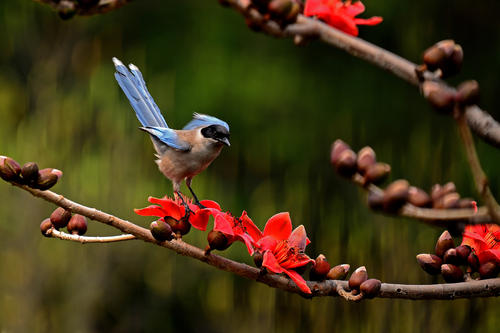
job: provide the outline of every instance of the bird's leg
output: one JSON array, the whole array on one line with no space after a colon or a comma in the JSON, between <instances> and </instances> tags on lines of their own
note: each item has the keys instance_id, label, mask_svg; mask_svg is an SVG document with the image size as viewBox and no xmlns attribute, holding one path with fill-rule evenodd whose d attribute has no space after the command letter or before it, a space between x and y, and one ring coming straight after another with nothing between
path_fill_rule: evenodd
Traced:
<instances>
[{"instance_id":1,"label":"bird's leg","mask_svg":"<svg viewBox=\"0 0 500 333\"><path fill-rule=\"evenodd\" d=\"M191 193L192 194L194 199L194 203L201 209L208 208L201 204L198 198L194 192L191 187L191 178L187 178L186 180L186 184Z\"/></svg>"},{"instance_id":2,"label":"bird's leg","mask_svg":"<svg viewBox=\"0 0 500 333\"><path fill-rule=\"evenodd\" d=\"M181 192L177 190L177 191L174 192L181 201L185 209L185 215L181 218L184 219L188 219L191 214L195 214L194 213L189 207L189 206L182 195Z\"/></svg>"}]
</instances>

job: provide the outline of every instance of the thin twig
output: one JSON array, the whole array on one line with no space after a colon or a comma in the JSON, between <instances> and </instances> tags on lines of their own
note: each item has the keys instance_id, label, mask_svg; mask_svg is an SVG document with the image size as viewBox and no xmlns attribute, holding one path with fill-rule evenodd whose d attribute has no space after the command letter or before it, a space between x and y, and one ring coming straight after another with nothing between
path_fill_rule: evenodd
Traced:
<instances>
[{"instance_id":1,"label":"thin twig","mask_svg":"<svg viewBox=\"0 0 500 333\"><path fill-rule=\"evenodd\" d=\"M56 238L63 240L73 241L78 242L83 244L88 243L107 243L124 241L137 239L136 236L129 234L125 234L114 236L85 236L70 234L51 228L46 234L51 237Z\"/></svg>"},{"instance_id":2,"label":"thin twig","mask_svg":"<svg viewBox=\"0 0 500 333\"><path fill-rule=\"evenodd\" d=\"M184 242L180 238L169 241L160 242L154 239L149 230L117 217L98 210L79 204L51 191L42 191L23 185L12 183L14 185L27 191L35 196L71 211L85 216L93 220L110 225L128 234L132 234L138 239L164 247L174 251L179 254L199 260L224 271L230 272L243 277L263 283L271 287L302 295L304 297L334 296L338 295L337 289L340 284L344 290L348 289L347 281L329 280L321 282L307 281L308 285L312 291L312 295L307 295L301 292L294 282L284 276L275 274L262 274L260 269L211 253L207 255L203 250ZM422 299L443 299L500 296L500 278L494 279L451 284L423 285L404 285L383 283L378 297L385 298Z\"/></svg>"},{"instance_id":3,"label":"thin twig","mask_svg":"<svg viewBox=\"0 0 500 333\"><path fill-rule=\"evenodd\" d=\"M457 105L455 109L455 116L460 134L466 153L468 161L478 193L482 198L488 208L489 213L496 223L500 223L500 206L496 201L490 189L487 178L481 166L476 150L472 135L465 117L463 110Z\"/></svg>"}]
</instances>

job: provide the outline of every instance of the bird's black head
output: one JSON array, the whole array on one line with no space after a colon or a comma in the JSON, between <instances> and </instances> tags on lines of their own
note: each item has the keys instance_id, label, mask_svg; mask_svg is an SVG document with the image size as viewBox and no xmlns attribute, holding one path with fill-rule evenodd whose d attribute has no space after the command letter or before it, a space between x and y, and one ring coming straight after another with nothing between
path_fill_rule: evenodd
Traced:
<instances>
[{"instance_id":1,"label":"bird's black head","mask_svg":"<svg viewBox=\"0 0 500 333\"><path fill-rule=\"evenodd\" d=\"M206 138L210 138L220 142L228 146L230 146L229 139L230 135L228 130L223 126L219 125L210 125L210 126L202 128L201 131L202 135Z\"/></svg>"}]
</instances>

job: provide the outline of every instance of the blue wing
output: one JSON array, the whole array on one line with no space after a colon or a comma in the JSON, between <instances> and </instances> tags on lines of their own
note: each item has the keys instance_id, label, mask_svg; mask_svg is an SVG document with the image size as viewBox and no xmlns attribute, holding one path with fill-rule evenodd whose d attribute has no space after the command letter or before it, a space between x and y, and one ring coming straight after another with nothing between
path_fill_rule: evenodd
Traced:
<instances>
[{"instance_id":1,"label":"blue wing","mask_svg":"<svg viewBox=\"0 0 500 333\"><path fill-rule=\"evenodd\" d=\"M229 127L227 123L217 118L212 116L195 113L193 115L193 120L192 120L182 129L184 130L188 130L196 128L201 126L220 125L224 127L229 131Z\"/></svg>"},{"instance_id":2,"label":"blue wing","mask_svg":"<svg viewBox=\"0 0 500 333\"><path fill-rule=\"evenodd\" d=\"M140 129L148 133L158 140L170 147L180 150L186 151L191 149L191 145L185 141L181 140L178 136L175 130L169 128L161 127L153 127L149 126L147 127L141 127Z\"/></svg>"},{"instance_id":3,"label":"blue wing","mask_svg":"<svg viewBox=\"0 0 500 333\"><path fill-rule=\"evenodd\" d=\"M142 75L138 68L133 65L129 65L130 71L127 68L121 61L114 57L112 58L116 69L115 78L127 97L136 114L137 117L144 127L152 126L168 128L168 126L159 109L147 89Z\"/></svg>"}]
</instances>

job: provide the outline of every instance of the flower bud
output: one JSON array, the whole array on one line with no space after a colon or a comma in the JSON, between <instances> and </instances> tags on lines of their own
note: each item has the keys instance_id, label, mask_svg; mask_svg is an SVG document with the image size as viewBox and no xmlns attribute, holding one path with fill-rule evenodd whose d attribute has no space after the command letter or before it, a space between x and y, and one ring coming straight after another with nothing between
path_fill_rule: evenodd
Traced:
<instances>
[{"instance_id":1,"label":"flower bud","mask_svg":"<svg viewBox=\"0 0 500 333\"><path fill-rule=\"evenodd\" d=\"M479 270L480 278L483 279L496 278L500 271L500 266L496 263L492 261L490 261L480 265Z\"/></svg>"},{"instance_id":2,"label":"flower bud","mask_svg":"<svg viewBox=\"0 0 500 333\"><path fill-rule=\"evenodd\" d=\"M336 169L337 173L344 177L349 178L353 176L356 173L357 169L356 163L357 157L355 152L350 149L347 149L340 154L339 159L336 165Z\"/></svg>"},{"instance_id":3,"label":"flower bud","mask_svg":"<svg viewBox=\"0 0 500 333\"><path fill-rule=\"evenodd\" d=\"M268 11L272 18L283 18L291 11L292 7L292 0L271 0L268 5Z\"/></svg>"},{"instance_id":4,"label":"flower bud","mask_svg":"<svg viewBox=\"0 0 500 333\"><path fill-rule=\"evenodd\" d=\"M385 163L382 163L378 162L380 163L375 163L367 167L364 178L364 183L367 184L372 183L376 185L378 185L385 181L390 173L391 172L391 168L389 164Z\"/></svg>"},{"instance_id":5,"label":"flower bud","mask_svg":"<svg viewBox=\"0 0 500 333\"><path fill-rule=\"evenodd\" d=\"M263 253L259 251L255 251L253 255L253 260L257 268L258 266L258 268L262 267L263 259Z\"/></svg>"},{"instance_id":6,"label":"flower bud","mask_svg":"<svg viewBox=\"0 0 500 333\"><path fill-rule=\"evenodd\" d=\"M464 265L467 264L467 259L471 252L471 248L467 245L461 245L455 248L456 252L459 262L460 265Z\"/></svg>"},{"instance_id":7,"label":"flower bud","mask_svg":"<svg viewBox=\"0 0 500 333\"><path fill-rule=\"evenodd\" d=\"M52 229L54 227L52 224L52 223L48 217L47 219L43 220L40 225L41 232L43 236L47 237L51 237L48 233L47 235L48 230Z\"/></svg>"},{"instance_id":8,"label":"flower bud","mask_svg":"<svg viewBox=\"0 0 500 333\"><path fill-rule=\"evenodd\" d=\"M476 104L479 102L479 85L477 81L473 80L469 80L461 83L457 88L456 101L462 105L466 106Z\"/></svg>"},{"instance_id":9,"label":"flower bud","mask_svg":"<svg viewBox=\"0 0 500 333\"><path fill-rule=\"evenodd\" d=\"M434 202L438 201L441 198L445 195L450 193L457 192L455 184L453 182L449 182L442 186L438 184L436 184L432 187L431 192L431 197Z\"/></svg>"},{"instance_id":10,"label":"flower bud","mask_svg":"<svg viewBox=\"0 0 500 333\"><path fill-rule=\"evenodd\" d=\"M368 194L367 199L368 205L371 209L376 210L380 210L384 207L383 206L384 193L379 191L375 192L376 191L370 191Z\"/></svg>"},{"instance_id":11,"label":"flower bud","mask_svg":"<svg viewBox=\"0 0 500 333\"><path fill-rule=\"evenodd\" d=\"M340 264L342 265L333 266L335 267L331 268L327 274L327 279L336 280L344 280L349 272L350 266L349 264Z\"/></svg>"},{"instance_id":12,"label":"flower bud","mask_svg":"<svg viewBox=\"0 0 500 333\"><path fill-rule=\"evenodd\" d=\"M39 189L42 190L46 190L50 188L55 185L60 177L59 174L60 172L62 176L62 174L59 170L50 168L46 168L39 171L37 181L34 187Z\"/></svg>"},{"instance_id":13,"label":"flower bud","mask_svg":"<svg viewBox=\"0 0 500 333\"><path fill-rule=\"evenodd\" d=\"M441 113L451 113L453 110L455 102L455 91L447 87L442 84L432 81L425 81L422 85L422 91L424 96L435 110Z\"/></svg>"},{"instance_id":14,"label":"flower bud","mask_svg":"<svg viewBox=\"0 0 500 333\"><path fill-rule=\"evenodd\" d=\"M469 198L463 198L458 201L458 208L470 209L474 209L477 208L477 204L473 199Z\"/></svg>"},{"instance_id":15,"label":"flower bud","mask_svg":"<svg viewBox=\"0 0 500 333\"><path fill-rule=\"evenodd\" d=\"M253 18L249 17L245 17L245 22L249 29L250 29L255 32L260 32L262 29L263 20L257 20Z\"/></svg>"},{"instance_id":16,"label":"flower bud","mask_svg":"<svg viewBox=\"0 0 500 333\"><path fill-rule=\"evenodd\" d=\"M3 180L8 181L19 181L20 177L19 176L21 172L21 168L18 162L11 158L2 156L0 160L0 176Z\"/></svg>"},{"instance_id":17,"label":"flower bud","mask_svg":"<svg viewBox=\"0 0 500 333\"><path fill-rule=\"evenodd\" d=\"M366 146L359 151L357 157L357 164L358 170L362 175L366 172L368 168L376 163L376 156L375 152L371 147L367 146Z\"/></svg>"},{"instance_id":18,"label":"flower bud","mask_svg":"<svg viewBox=\"0 0 500 333\"><path fill-rule=\"evenodd\" d=\"M169 241L174 238L173 237L172 229L170 225L164 221L160 219L151 223L150 227L151 233L155 239L161 242L165 241Z\"/></svg>"},{"instance_id":19,"label":"flower bud","mask_svg":"<svg viewBox=\"0 0 500 333\"><path fill-rule=\"evenodd\" d=\"M188 219L183 217L179 220L176 219L170 216L167 216L163 218L167 224L169 224L173 232L179 235L184 235L188 233L190 231L191 225L188 220Z\"/></svg>"},{"instance_id":20,"label":"flower bud","mask_svg":"<svg viewBox=\"0 0 500 333\"><path fill-rule=\"evenodd\" d=\"M266 13L268 9L268 5L270 1L271 0L252 0L252 5L256 7L258 11L264 14ZM226 1L228 0L224 0L222 1Z\"/></svg>"},{"instance_id":21,"label":"flower bud","mask_svg":"<svg viewBox=\"0 0 500 333\"><path fill-rule=\"evenodd\" d=\"M451 248L454 248L455 246L453 239L449 232L446 229L440 236L436 244L435 250L435 254L440 257L442 258L447 250Z\"/></svg>"},{"instance_id":22,"label":"flower bud","mask_svg":"<svg viewBox=\"0 0 500 333\"><path fill-rule=\"evenodd\" d=\"M393 182L385 189L384 194L383 205L384 211L392 213L397 212L407 201L408 197L409 185L408 180L400 179Z\"/></svg>"},{"instance_id":23,"label":"flower bud","mask_svg":"<svg viewBox=\"0 0 500 333\"><path fill-rule=\"evenodd\" d=\"M296 21L298 14L300 14L302 9L302 6L297 1L293 1L292 4L292 6L288 13L284 18L284 21L287 23L291 23Z\"/></svg>"},{"instance_id":24,"label":"flower bud","mask_svg":"<svg viewBox=\"0 0 500 333\"><path fill-rule=\"evenodd\" d=\"M87 224L88 226L87 220L85 217L79 214L74 214L71 218L67 225L67 229L69 233L74 234L83 235L86 233L87 229Z\"/></svg>"},{"instance_id":25,"label":"flower bud","mask_svg":"<svg viewBox=\"0 0 500 333\"><path fill-rule=\"evenodd\" d=\"M435 255L431 254L420 254L416 256L416 257L419 264L425 272L432 275L436 275L440 273L441 271L442 259L439 257Z\"/></svg>"},{"instance_id":26,"label":"flower bud","mask_svg":"<svg viewBox=\"0 0 500 333\"><path fill-rule=\"evenodd\" d=\"M321 254L316 258L315 262L310 271L310 280L317 281L321 281L325 279L327 275L330 270L330 265L327 260L325 256Z\"/></svg>"},{"instance_id":27,"label":"flower bud","mask_svg":"<svg viewBox=\"0 0 500 333\"><path fill-rule=\"evenodd\" d=\"M455 248L449 248L444 254L443 259L444 263L448 264L459 265L460 265L460 259Z\"/></svg>"},{"instance_id":28,"label":"flower bud","mask_svg":"<svg viewBox=\"0 0 500 333\"><path fill-rule=\"evenodd\" d=\"M54 210L50 216L50 218L51 222L56 229L58 229L66 227L72 216L70 211L67 210L61 207L58 207L58 208Z\"/></svg>"},{"instance_id":29,"label":"flower bud","mask_svg":"<svg viewBox=\"0 0 500 333\"><path fill-rule=\"evenodd\" d=\"M37 182L38 178L38 174L39 170L38 165L34 162L29 162L25 164L24 164L21 169L21 174L23 179L23 183L30 185L31 183L31 185Z\"/></svg>"},{"instance_id":30,"label":"flower bud","mask_svg":"<svg viewBox=\"0 0 500 333\"><path fill-rule=\"evenodd\" d=\"M343 141L339 139L337 139L332 145L330 157L330 161L332 165L332 166L336 167L337 164L341 153L346 150L350 149L350 146Z\"/></svg>"},{"instance_id":31,"label":"flower bud","mask_svg":"<svg viewBox=\"0 0 500 333\"><path fill-rule=\"evenodd\" d=\"M479 262L478 257L474 254L476 253L471 252L468 257L467 260L467 262L472 272L478 271L480 265Z\"/></svg>"},{"instance_id":32,"label":"flower bud","mask_svg":"<svg viewBox=\"0 0 500 333\"><path fill-rule=\"evenodd\" d=\"M218 231L213 230L208 233L207 238L210 248L211 249L219 250L220 251L224 250L228 248L230 244L228 239L225 234L219 231Z\"/></svg>"},{"instance_id":33,"label":"flower bud","mask_svg":"<svg viewBox=\"0 0 500 333\"><path fill-rule=\"evenodd\" d=\"M379 294L381 287L381 281L377 279L369 279L365 281L360 285L360 290L364 295L365 298L373 298Z\"/></svg>"},{"instance_id":34,"label":"flower bud","mask_svg":"<svg viewBox=\"0 0 500 333\"><path fill-rule=\"evenodd\" d=\"M429 207L432 205L432 201L430 196L423 190L419 188L414 186L410 186L408 192L408 202L413 205L417 207Z\"/></svg>"},{"instance_id":35,"label":"flower bud","mask_svg":"<svg viewBox=\"0 0 500 333\"><path fill-rule=\"evenodd\" d=\"M462 270L457 266L450 264L443 264L441 267L441 273L444 279L447 283L451 283L462 282L464 279L464 274Z\"/></svg>"},{"instance_id":36,"label":"flower bud","mask_svg":"<svg viewBox=\"0 0 500 333\"><path fill-rule=\"evenodd\" d=\"M100 0L77 0L78 4L82 7L87 8L89 8L99 3Z\"/></svg>"},{"instance_id":37,"label":"flower bud","mask_svg":"<svg viewBox=\"0 0 500 333\"><path fill-rule=\"evenodd\" d=\"M433 203L433 207L437 209L452 209L459 208L459 204L460 196L457 192L452 192L454 193L450 193L446 194Z\"/></svg>"},{"instance_id":38,"label":"flower bud","mask_svg":"<svg viewBox=\"0 0 500 333\"><path fill-rule=\"evenodd\" d=\"M349 287L351 290L360 288L360 285L368 279L368 275L365 266L360 266L362 267L357 268L352 274L348 282Z\"/></svg>"},{"instance_id":39,"label":"flower bud","mask_svg":"<svg viewBox=\"0 0 500 333\"><path fill-rule=\"evenodd\" d=\"M453 40L444 40L439 42L425 51L423 56L424 62L431 71L438 69L441 69L443 78L453 75L459 72L461 68L463 60L463 51L460 45L456 44Z\"/></svg>"}]
</instances>

